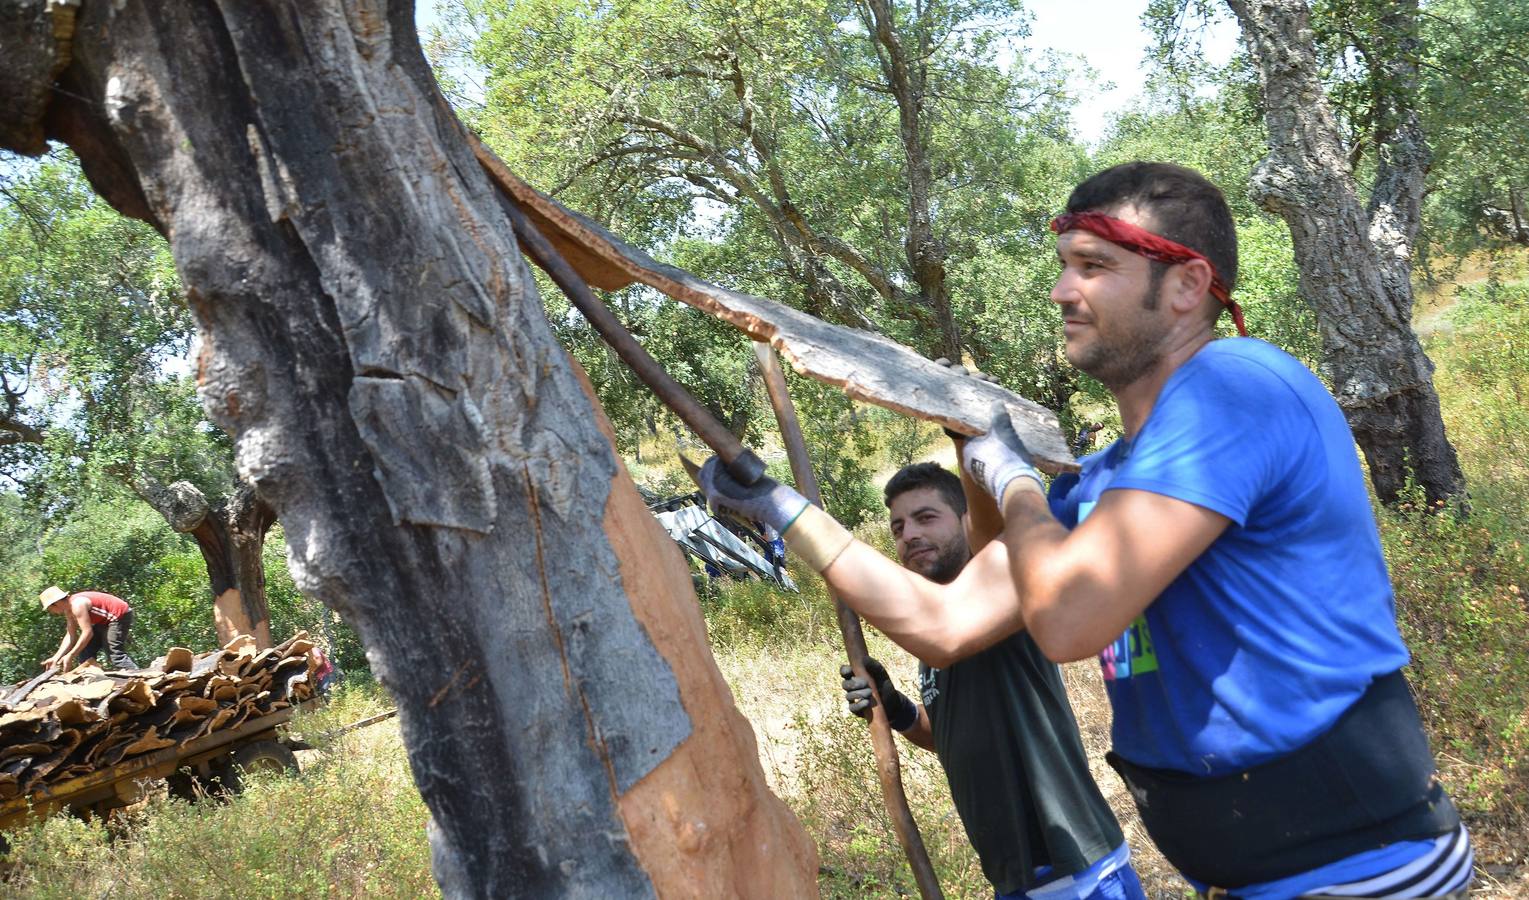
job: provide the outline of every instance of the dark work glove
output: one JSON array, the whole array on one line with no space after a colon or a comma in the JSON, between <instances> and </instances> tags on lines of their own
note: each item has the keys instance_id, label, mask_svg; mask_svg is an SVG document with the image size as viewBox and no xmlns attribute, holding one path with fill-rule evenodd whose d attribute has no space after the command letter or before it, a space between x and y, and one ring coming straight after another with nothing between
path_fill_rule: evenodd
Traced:
<instances>
[{"instance_id":1,"label":"dark work glove","mask_svg":"<svg viewBox=\"0 0 1529 900\"><path fill-rule=\"evenodd\" d=\"M875 684L875 694L879 694L887 714L889 725L899 732L908 731L918 720L918 707L913 701L897 690L882 665L874 659L867 657L866 662L867 673ZM851 713L868 720L872 717L871 709L875 702L872 687L863 679L855 675L852 666L844 665L840 669L844 689Z\"/></svg>"},{"instance_id":2,"label":"dark work glove","mask_svg":"<svg viewBox=\"0 0 1529 900\"><path fill-rule=\"evenodd\" d=\"M784 533L796 518L810 504L800 493L767 477L763 477L753 485L743 485L733 479L722 464L720 458L713 456L702 467L698 476L699 484L713 509L730 513L747 520L753 520L767 524L778 533Z\"/></svg>"}]
</instances>

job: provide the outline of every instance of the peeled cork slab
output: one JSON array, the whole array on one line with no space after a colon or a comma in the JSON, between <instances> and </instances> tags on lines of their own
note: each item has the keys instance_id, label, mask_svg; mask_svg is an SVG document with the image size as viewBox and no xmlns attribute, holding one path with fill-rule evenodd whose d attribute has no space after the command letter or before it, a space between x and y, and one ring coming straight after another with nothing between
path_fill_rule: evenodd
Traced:
<instances>
[{"instance_id":1,"label":"peeled cork slab","mask_svg":"<svg viewBox=\"0 0 1529 900\"><path fill-rule=\"evenodd\" d=\"M698 278L681 269L657 261L520 180L480 140L470 137L475 154L486 171L588 283L603 290L616 290L638 282L706 312L775 347L798 373L841 388L852 398L936 423L969 436L987 432L995 403L1004 403L1014 428L1041 469L1051 474L1078 471L1054 412L994 384L951 373L907 347L871 332L834 325L778 302L733 291Z\"/></svg>"}]
</instances>

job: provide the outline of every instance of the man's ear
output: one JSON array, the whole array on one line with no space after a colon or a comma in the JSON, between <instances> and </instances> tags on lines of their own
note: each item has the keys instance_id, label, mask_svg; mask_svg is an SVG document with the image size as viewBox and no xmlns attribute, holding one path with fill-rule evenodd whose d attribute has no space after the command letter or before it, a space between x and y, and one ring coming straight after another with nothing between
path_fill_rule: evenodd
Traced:
<instances>
[{"instance_id":1,"label":"man's ear","mask_svg":"<svg viewBox=\"0 0 1529 900\"><path fill-rule=\"evenodd\" d=\"M1169 303L1176 312L1189 313L1197 311L1208 296L1214 276L1212 268L1205 260L1192 259L1174 266L1170 272L1165 286L1169 293Z\"/></svg>"}]
</instances>

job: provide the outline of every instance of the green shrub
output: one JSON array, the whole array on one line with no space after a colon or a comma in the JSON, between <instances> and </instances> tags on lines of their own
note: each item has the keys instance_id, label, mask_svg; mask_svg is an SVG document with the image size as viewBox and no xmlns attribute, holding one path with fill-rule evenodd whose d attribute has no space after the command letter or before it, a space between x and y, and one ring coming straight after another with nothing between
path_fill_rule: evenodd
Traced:
<instances>
[{"instance_id":1,"label":"green shrub","mask_svg":"<svg viewBox=\"0 0 1529 900\"><path fill-rule=\"evenodd\" d=\"M1471 510L1467 519L1425 510L1419 493L1379 515L1403 630L1414 656L1411 677L1444 774L1459 805L1475 823L1520 834L1529 826L1529 613L1529 569L1522 546L1529 540L1529 325L1529 284L1484 283L1462 287L1448 316L1452 329L1435 332L1428 348L1438 367L1435 380L1450 437L1467 477Z\"/></svg>"},{"instance_id":2,"label":"green shrub","mask_svg":"<svg viewBox=\"0 0 1529 900\"><path fill-rule=\"evenodd\" d=\"M1467 813L1523 822L1529 779L1529 672L1529 613L1521 585L1529 584L1529 569L1517 541L1502 545L1487 527L1470 520L1461 520L1446 511L1428 511L1419 492L1395 509L1381 511L1382 537L1396 590L1399 621L1413 656L1410 677L1443 770L1457 804Z\"/></svg>"}]
</instances>

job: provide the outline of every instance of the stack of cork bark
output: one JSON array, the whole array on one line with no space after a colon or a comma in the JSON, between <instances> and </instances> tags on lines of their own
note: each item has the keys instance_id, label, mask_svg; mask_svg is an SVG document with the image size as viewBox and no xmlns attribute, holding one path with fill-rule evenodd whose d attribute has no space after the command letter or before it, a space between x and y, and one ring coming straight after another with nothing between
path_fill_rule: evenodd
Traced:
<instances>
[{"instance_id":1,"label":"stack of cork bark","mask_svg":"<svg viewBox=\"0 0 1529 900\"><path fill-rule=\"evenodd\" d=\"M228 729L299 703L313 695L311 641L301 632L278 646L257 652L253 638L241 635L221 649L198 654L176 647L146 670L104 671L90 666L0 689L0 802L31 792L37 788L119 764L145 753L187 743L215 731Z\"/></svg>"}]
</instances>

